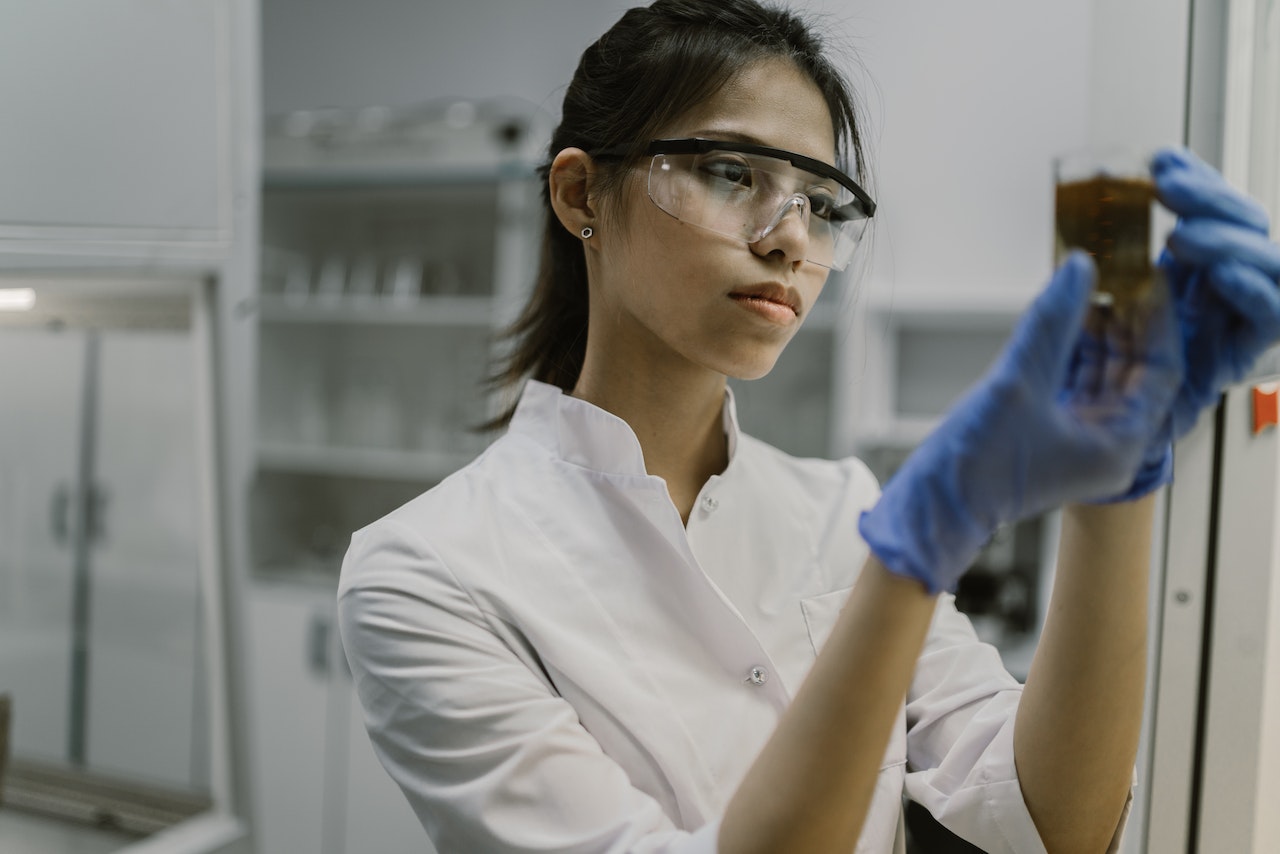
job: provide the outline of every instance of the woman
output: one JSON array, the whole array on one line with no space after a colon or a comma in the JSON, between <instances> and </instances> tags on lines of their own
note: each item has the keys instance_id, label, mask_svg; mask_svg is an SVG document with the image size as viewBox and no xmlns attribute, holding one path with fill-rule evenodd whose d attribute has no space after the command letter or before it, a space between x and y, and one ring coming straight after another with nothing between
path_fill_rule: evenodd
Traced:
<instances>
[{"instance_id":1,"label":"woman","mask_svg":"<svg viewBox=\"0 0 1280 854\"><path fill-rule=\"evenodd\" d=\"M1280 249L1266 241L1266 217L1185 152L1162 152L1152 167L1163 202L1184 217L1162 261L1175 301L1155 307L1140 337L1085 324L1093 272L1086 256L1070 257L1028 311L998 362L881 491L861 462L796 460L739 432L725 379L764 376L814 305L830 270L845 266L875 205L859 184L865 170L851 96L813 34L792 15L745 0L664 0L630 11L582 56L551 144L545 196L548 217L541 271L505 377L527 381L506 433L469 467L353 537L339 588L341 631L375 749L441 851L888 852L900 844L903 793L984 851L1105 851L1123 830L1141 717L1152 492L1171 477L1171 441L1280 334ZM1009 676L945 595L998 525L1064 505L1062 544L1049 618L1025 689Z\"/></svg>"}]
</instances>

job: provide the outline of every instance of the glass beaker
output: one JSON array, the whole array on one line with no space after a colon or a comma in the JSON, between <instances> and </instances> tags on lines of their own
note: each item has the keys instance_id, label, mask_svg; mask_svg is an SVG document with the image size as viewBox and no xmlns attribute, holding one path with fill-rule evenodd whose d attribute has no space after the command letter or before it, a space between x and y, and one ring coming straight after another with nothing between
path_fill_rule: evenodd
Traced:
<instances>
[{"instance_id":1,"label":"glass beaker","mask_svg":"<svg viewBox=\"0 0 1280 854\"><path fill-rule=\"evenodd\" d=\"M1055 198L1055 264L1061 263L1070 249L1080 248L1092 255L1099 271L1093 302L1124 322L1138 319L1154 295L1155 269L1152 262L1152 217L1155 195L1147 155L1131 150L1083 150L1057 157L1054 162Z\"/></svg>"}]
</instances>

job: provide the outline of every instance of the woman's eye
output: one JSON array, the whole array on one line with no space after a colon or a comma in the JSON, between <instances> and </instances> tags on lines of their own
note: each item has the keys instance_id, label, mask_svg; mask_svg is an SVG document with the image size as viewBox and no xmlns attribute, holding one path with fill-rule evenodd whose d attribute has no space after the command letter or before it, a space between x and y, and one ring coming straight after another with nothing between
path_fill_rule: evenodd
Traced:
<instances>
[{"instance_id":1,"label":"woman's eye","mask_svg":"<svg viewBox=\"0 0 1280 854\"><path fill-rule=\"evenodd\" d=\"M730 183L747 187L752 185L752 169L740 160L722 159L703 162L702 167L703 171L714 178Z\"/></svg>"},{"instance_id":2,"label":"woman's eye","mask_svg":"<svg viewBox=\"0 0 1280 854\"><path fill-rule=\"evenodd\" d=\"M831 195L824 191L817 190L808 192L809 205L812 215L825 219L829 219L835 215L837 207L836 201Z\"/></svg>"}]
</instances>

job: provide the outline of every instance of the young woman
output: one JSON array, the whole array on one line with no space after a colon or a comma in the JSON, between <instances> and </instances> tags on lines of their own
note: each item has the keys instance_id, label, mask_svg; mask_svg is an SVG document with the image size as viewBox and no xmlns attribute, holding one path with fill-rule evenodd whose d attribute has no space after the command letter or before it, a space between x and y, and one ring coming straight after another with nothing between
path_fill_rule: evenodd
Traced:
<instances>
[{"instance_id":1,"label":"young woman","mask_svg":"<svg viewBox=\"0 0 1280 854\"><path fill-rule=\"evenodd\" d=\"M797 460L740 432L725 379L764 376L815 305L830 270L846 266L875 204L859 184L866 171L850 94L812 32L792 15L745 0L664 0L629 12L584 54L566 97L546 170L547 229L538 280L505 378L526 383L507 430L476 462L352 538L339 589L342 635L375 749L441 852L888 852L900 848L902 795L921 803L950 830L988 851L1107 851L1124 827L1141 718L1152 491L1171 477L1171 441L1280 334L1280 249L1266 239L1266 216L1185 151L1163 151L1152 166L1162 202L1183 217L1161 262L1174 299L1154 308L1139 337L1087 321L1093 268L1085 255L1069 258L1027 312L1002 356L882 490L859 461ZM1064 517L1053 602L1026 688L1010 677L945 595L997 526L1061 505Z\"/></svg>"}]
</instances>

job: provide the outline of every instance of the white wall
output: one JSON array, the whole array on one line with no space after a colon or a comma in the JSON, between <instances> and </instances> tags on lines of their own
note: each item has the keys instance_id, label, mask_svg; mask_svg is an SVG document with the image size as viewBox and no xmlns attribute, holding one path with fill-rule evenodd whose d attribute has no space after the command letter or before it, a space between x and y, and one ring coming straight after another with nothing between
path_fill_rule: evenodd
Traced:
<instances>
[{"instance_id":1,"label":"white wall","mask_svg":"<svg viewBox=\"0 0 1280 854\"><path fill-rule=\"evenodd\" d=\"M442 97L517 96L558 114L560 98L583 49L634 3L627 0L469 0L462 2L407 0L267 0L262 4L264 108L269 114L299 107L409 106Z\"/></svg>"},{"instance_id":2,"label":"white wall","mask_svg":"<svg viewBox=\"0 0 1280 854\"><path fill-rule=\"evenodd\" d=\"M876 261L868 290L876 294L976 288L1028 292L1042 283L1051 266L1051 157L1095 140L1150 145L1181 139L1187 0L1133 0L1087 3L1011 0L973 0L964 4L893 0L805 0L795 4L821 15L867 105L877 201ZM268 113L317 106L409 105L444 97L518 96L558 115L561 95L583 49L616 19L632 0L472 0L466 4L408 0L263 0L264 105Z\"/></svg>"}]
</instances>

